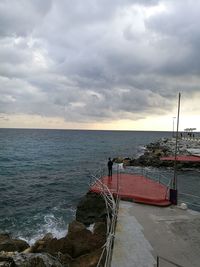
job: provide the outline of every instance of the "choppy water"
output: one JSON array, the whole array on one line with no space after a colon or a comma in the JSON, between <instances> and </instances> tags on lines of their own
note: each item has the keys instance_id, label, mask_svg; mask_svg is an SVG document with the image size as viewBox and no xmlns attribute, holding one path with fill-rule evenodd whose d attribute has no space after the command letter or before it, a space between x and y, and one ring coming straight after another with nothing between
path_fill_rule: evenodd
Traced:
<instances>
[{"instance_id":1,"label":"choppy water","mask_svg":"<svg viewBox=\"0 0 200 267\"><path fill-rule=\"evenodd\" d=\"M48 232L53 232L55 236L60 237L66 233L67 225L73 218L75 214L75 208L80 198L87 192L91 174L95 173L97 169L106 165L108 157L137 157L142 151L144 145L163 137L171 137L171 133L165 132L135 132L113 131L88 131L66 130L47 130L15 129L0 129L0 232L8 232L13 234L14 236L23 238L27 240L31 243L40 236ZM200 187L200 174L196 171L179 172L180 190L191 194L200 195L199 191ZM166 176L172 175L172 171L166 170ZM163 172L163 170L158 170L150 169L151 172Z\"/></svg>"}]
</instances>

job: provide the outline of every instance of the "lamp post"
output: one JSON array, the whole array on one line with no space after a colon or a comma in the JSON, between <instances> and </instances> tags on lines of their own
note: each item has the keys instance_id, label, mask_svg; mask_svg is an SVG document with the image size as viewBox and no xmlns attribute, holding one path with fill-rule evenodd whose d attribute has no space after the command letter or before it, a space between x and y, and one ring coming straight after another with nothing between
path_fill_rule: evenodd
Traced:
<instances>
[{"instance_id":1,"label":"lamp post","mask_svg":"<svg viewBox=\"0 0 200 267\"><path fill-rule=\"evenodd\" d=\"M177 117L172 117L173 121L173 132L172 137L174 137L174 121L176 118Z\"/></svg>"}]
</instances>

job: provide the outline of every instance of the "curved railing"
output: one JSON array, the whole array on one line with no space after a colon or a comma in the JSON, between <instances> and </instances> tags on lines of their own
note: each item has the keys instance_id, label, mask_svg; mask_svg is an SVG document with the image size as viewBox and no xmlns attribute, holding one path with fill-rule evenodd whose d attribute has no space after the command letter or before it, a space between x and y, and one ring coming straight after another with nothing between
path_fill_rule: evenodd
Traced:
<instances>
[{"instance_id":1,"label":"curved railing","mask_svg":"<svg viewBox=\"0 0 200 267\"><path fill-rule=\"evenodd\" d=\"M96 174L91 176L90 185L91 187L94 183L100 189L101 195L103 198L105 202L107 214L107 236L105 244L103 245L103 249L97 265L97 267L102 266L102 261L105 260L104 267L108 267L111 265L112 251L115 234L115 231L117 219L119 204L119 194L117 194L117 198L116 196L115 200L112 194L108 187L101 180L101 179L105 173L104 169L99 168L101 169L97 170ZM120 174L118 171L118 179L120 179ZM119 192L119 187L118 185L117 192ZM119 180L117 184L119 185Z\"/></svg>"}]
</instances>

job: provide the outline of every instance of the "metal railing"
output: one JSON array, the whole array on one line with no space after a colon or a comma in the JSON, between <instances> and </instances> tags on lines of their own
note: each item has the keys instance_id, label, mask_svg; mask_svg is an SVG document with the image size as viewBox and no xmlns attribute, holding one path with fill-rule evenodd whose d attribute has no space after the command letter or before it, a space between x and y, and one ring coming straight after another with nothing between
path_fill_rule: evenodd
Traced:
<instances>
[{"instance_id":1,"label":"metal railing","mask_svg":"<svg viewBox=\"0 0 200 267\"><path fill-rule=\"evenodd\" d=\"M199 209L196 209L200 211L200 196L195 195L182 192L179 192L179 196L181 197L182 196L185 198L183 199L182 197L180 202L180 199L179 200L180 203L182 201L190 206L194 206L194 207ZM195 204L194 202L195 199Z\"/></svg>"},{"instance_id":2,"label":"metal railing","mask_svg":"<svg viewBox=\"0 0 200 267\"><path fill-rule=\"evenodd\" d=\"M144 176L154 181L164 185L165 187L166 185L166 189L165 198L168 199L169 199L169 192L171 185L173 177L169 178L168 178L164 175L157 171L153 169L149 170L149 169L142 166L142 167L135 169L129 173L133 172L140 175Z\"/></svg>"},{"instance_id":3,"label":"metal railing","mask_svg":"<svg viewBox=\"0 0 200 267\"><path fill-rule=\"evenodd\" d=\"M118 191L119 193L119 182L118 180L117 183L117 195L115 200L113 196L107 185L102 182L101 179L105 173L103 169L99 169L96 173L95 175L91 175L90 186L94 184L99 188L101 193L100 193L103 198L105 202L107 214L107 236L106 241L102 248L102 252L97 265L96 267L99 267L103 265L105 267L110 267L111 265L112 251L114 241L116 224L117 223L117 219L119 204L119 200L120 202ZM117 171L117 175L118 173L117 179L119 180L120 178L120 174L118 170Z\"/></svg>"}]
</instances>

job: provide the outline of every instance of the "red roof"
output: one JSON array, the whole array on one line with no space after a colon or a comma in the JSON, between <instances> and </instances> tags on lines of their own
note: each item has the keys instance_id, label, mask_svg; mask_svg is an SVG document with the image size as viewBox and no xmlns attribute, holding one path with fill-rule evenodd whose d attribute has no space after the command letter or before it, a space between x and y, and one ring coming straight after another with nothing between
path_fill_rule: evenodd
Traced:
<instances>
[{"instance_id":1,"label":"red roof","mask_svg":"<svg viewBox=\"0 0 200 267\"><path fill-rule=\"evenodd\" d=\"M180 155L176 157L176 160L182 162L200 162L200 158L199 156L187 155ZM161 157L160 160L167 161L175 161L175 156L170 156L166 157Z\"/></svg>"}]
</instances>

